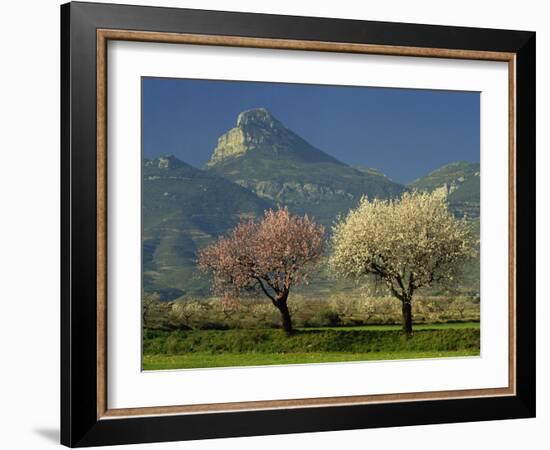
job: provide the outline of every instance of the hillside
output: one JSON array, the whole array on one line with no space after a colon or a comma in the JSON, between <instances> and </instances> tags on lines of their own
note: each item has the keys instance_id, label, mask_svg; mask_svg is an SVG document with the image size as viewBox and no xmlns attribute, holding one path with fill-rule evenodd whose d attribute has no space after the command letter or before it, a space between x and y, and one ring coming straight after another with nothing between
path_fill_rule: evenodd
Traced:
<instances>
[{"instance_id":1,"label":"hillside","mask_svg":"<svg viewBox=\"0 0 550 450\"><path fill-rule=\"evenodd\" d=\"M264 210L275 206L267 200L259 198L253 193L227 180L193 167L172 156L164 156L143 162L143 208L142 213L144 288L149 291L164 292L166 298L186 294L208 294L209 284L195 269L196 251L237 224L242 219L263 215Z\"/></svg>"},{"instance_id":2,"label":"hillside","mask_svg":"<svg viewBox=\"0 0 550 450\"><path fill-rule=\"evenodd\" d=\"M461 217L465 216L473 218L478 218L480 214L480 165L477 163L461 162L455 162L446 165L434 171L429 174L414 181L408 185L409 188L424 191L432 191L437 188L444 187L447 189L449 196L449 206L455 215Z\"/></svg>"}]
</instances>

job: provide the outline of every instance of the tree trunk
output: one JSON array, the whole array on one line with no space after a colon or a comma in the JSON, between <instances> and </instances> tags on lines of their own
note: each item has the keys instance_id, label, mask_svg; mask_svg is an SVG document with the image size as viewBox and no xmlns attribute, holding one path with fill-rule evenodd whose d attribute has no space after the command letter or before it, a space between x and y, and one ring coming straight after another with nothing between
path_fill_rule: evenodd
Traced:
<instances>
[{"instance_id":1,"label":"tree trunk","mask_svg":"<svg viewBox=\"0 0 550 450\"><path fill-rule=\"evenodd\" d=\"M283 329L287 335L291 335L293 332L291 315L290 314L287 304L288 293L287 293L277 300L277 307L281 314L282 321L282 325Z\"/></svg>"},{"instance_id":2,"label":"tree trunk","mask_svg":"<svg viewBox=\"0 0 550 450\"><path fill-rule=\"evenodd\" d=\"M412 308L410 299L402 302L402 317L403 331L409 335L413 334L412 333Z\"/></svg>"}]
</instances>

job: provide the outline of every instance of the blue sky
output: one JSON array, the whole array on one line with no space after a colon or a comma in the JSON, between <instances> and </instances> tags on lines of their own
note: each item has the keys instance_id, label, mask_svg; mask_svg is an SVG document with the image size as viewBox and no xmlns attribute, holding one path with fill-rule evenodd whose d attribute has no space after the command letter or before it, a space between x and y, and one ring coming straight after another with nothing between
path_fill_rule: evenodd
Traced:
<instances>
[{"instance_id":1,"label":"blue sky","mask_svg":"<svg viewBox=\"0 0 550 450\"><path fill-rule=\"evenodd\" d=\"M143 78L143 157L150 158L164 154L172 154L199 169L207 162L220 135L235 126L237 116L241 111L258 107L265 107L286 126L318 148L348 164L360 164L378 169L397 182L409 182L447 163L461 160L479 163L480 119L480 100L478 92L463 92L272 83L152 78Z\"/></svg>"}]
</instances>

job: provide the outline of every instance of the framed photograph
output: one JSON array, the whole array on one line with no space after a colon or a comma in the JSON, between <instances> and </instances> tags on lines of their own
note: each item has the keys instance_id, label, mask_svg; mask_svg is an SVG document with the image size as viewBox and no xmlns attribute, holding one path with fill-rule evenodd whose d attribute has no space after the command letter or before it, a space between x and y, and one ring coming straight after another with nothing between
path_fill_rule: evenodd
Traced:
<instances>
[{"instance_id":1,"label":"framed photograph","mask_svg":"<svg viewBox=\"0 0 550 450\"><path fill-rule=\"evenodd\" d=\"M62 217L61 442L70 447L535 417L535 32L531 32L70 2L61 7Z\"/></svg>"}]
</instances>

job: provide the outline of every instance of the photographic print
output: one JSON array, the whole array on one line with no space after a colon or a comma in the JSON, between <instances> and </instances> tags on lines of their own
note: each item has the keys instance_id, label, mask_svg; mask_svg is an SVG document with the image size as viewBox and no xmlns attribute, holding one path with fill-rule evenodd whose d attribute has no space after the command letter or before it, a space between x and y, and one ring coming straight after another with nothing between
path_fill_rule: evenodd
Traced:
<instances>
[{"instance_id":1,"label":"photographic print","mask_svg":"<svg viewBox=\"0 0 550 450\"><path fill-rule=\"evenodd\" d=\"M480 104L479 92L143 77L142 86L142 369L153 370L324 363L425 358L474 357L480 354Z\"/></svg>"}]
</instances>

